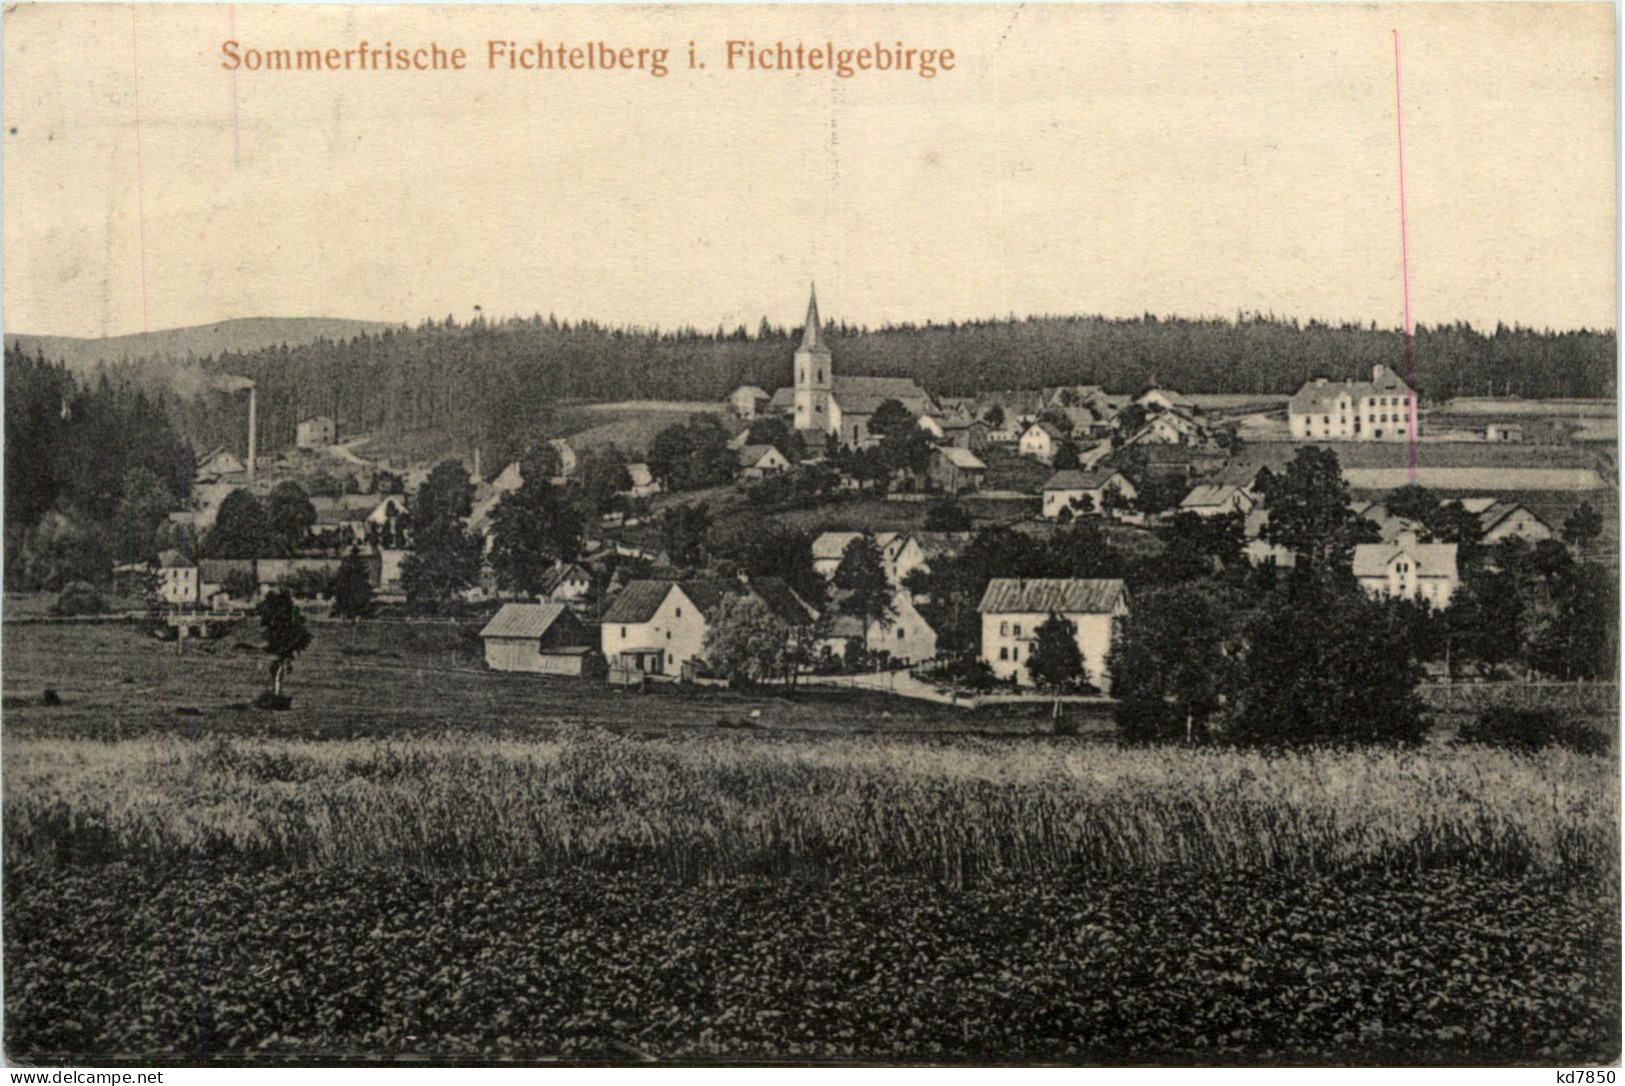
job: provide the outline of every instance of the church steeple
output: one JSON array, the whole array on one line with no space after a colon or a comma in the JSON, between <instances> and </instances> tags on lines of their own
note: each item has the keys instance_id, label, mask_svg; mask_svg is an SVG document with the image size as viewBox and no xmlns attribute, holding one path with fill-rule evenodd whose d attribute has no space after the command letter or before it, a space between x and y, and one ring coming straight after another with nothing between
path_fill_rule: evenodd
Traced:
<instances>
[{"instance_id":1,"label":"church steeple","mask_svg":"<svg viewBox=\"0 0 1625 1086\"><path fill-rule=\"evenodd\" d=\"M807 314L800 346L801 351L828 354L829 350L823 339L816 295L816 284L812 283Z\"/></svg>"}]
</instances>

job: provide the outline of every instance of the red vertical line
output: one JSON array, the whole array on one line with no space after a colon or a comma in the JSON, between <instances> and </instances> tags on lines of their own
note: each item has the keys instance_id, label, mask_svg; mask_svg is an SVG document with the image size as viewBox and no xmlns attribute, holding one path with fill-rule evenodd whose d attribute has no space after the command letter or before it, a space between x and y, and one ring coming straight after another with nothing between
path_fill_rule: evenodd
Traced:
<instances>
[{"instance_id":1,"label":"red vertical line","mask_svg":"<svg viewBox=\"0 0 1625 1086\"><path fill-rule=\"evenodd\" d=\"M1410 389L1407 399L1408 447L1408 481L1413 484L1417 481L1417 423L1412 323L1408 276L1408 240L1403 141L1400 48L1398 31L1393 29L1396 118L1396 140L1398 161L1403 309L1403 345L1405 380Z\"/></svg>"}]
</instances>

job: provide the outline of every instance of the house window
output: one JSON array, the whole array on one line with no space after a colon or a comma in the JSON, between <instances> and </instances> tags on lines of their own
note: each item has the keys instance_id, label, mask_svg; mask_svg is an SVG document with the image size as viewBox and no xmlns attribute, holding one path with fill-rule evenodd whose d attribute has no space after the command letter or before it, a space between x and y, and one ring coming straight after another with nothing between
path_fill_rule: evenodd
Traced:
<instances>
[{"instance_id":1,"label":"house window","mask_svg":"<svg viewBox=\"0 0 1625 1086\"><path fill-rule=\"evenodd\" d=\"M1020 624L1015 624L1013 628L1014 637L1022 637L1022 630Z\"/></svg>"},{"instance_id":2,"label":"house window","mask_svg":"<svg viewBox=\"0 0 1625 1086\"><path fill-rule=\"evenodd\" d=\"M904 640L905 632L903 628L899 628L897 632L897 639L900 641Z\"/></svg>"},{"instance_id":3,"label":"house window","mask_svg":"<svg viewBox=\"0 0 1625 1086\"><path fill-rule=\"evenodd\" d=\"M817 373L817 381L822 382L824 378L823 376L823 372L820 368Z\"/></svg>"},{"instance_id":4,"label":"house window","mask_svg":"<svg viewBox=\"0 0 1625 1086\"><path fill-rule=\"evenodd\" d=\"M1012 660L1019 660L1019 645L1011 647Z\"/></svg>"},{"instance_id":5,"label":"house window","mask_svg":"<svg viewBox=\"0 0 1625 1086\"><path fill-rule=\"evenodd\" d=\"M621 625L620 630L620 637L624 639L627 635L627 627Z\"/></svg>"},{"instance_id":6,"label":"house window","mask_svg":"<svg viewBox=\"0 0 1625 1086\"><path fill-rule=\"evenodd\" d=\"M999 651L999 658L1002 662L1008 660L1008 648L1002 646Z\"/></svg>"},{"instance_id":7,"label":"house window","mask_svg":"<svg viewBox=\"0 0 1625 1086\"><path fill-rule=\"evenodd\" d=\"M1001 636L1007 636L1009 631L1009 626L1008 622L1000 622L999 632Z\"/></svg>"},{"instance_id":8,"label":"house window","mask_svg":"<svg viewBox=\"0 0 1625 1086\"><path fill-rule=\"evenodd\" d=\"M682 617L682 610L680 606L675 608L675 617L680 618Z\"/></svg>"},{"instance_id":9,"label":"house window","mask_svg":"<svg viewBox=\"0 0 1625 1086\"><path fill-rule=\"evenodd\" d=\"M672 636L670 631L666 631L666 640L670 641Z\"/></svg>"}]
</instances>

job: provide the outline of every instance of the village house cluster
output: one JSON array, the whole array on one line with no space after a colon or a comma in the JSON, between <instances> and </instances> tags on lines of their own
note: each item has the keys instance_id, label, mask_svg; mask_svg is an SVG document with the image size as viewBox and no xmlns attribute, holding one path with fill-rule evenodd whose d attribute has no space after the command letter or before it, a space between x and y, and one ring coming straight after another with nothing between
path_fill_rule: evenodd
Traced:
<instances>
[{"instance_id":1,"label":"village house cluster","mask_svg":"<svg viewBox=\"0 0 1625 1086\"><path fill-rule=\"evenodd\" d=\"M1250 562L1291 566L1293 553L1269 541L1268 476L1283 467L1281 449L1262 456L1239 441L1234 413L1155 383L1129 394L1087 384L938 396L907 379L841 373L813 293L789 367L790 383L771 392L751 384L733 389L718 413L728 430L732 485L765 502L772 483L818 468L837 481L836 494L857 492L881 502L922 502L1001 511L999 521L1040 533L1089 517L1118 531L1141 531L1179 516L1237 518ZM837 572L855 544L873 545L885 577L885 621L871 622L830 603L816 607L781 578L680 568L648 532L650 506L670 480L628 455L620 506L588 524L579 555L550 569L538 592L517 596L487 574L460 599L497 608L480 634L490 669L644 682L705 676L707 639L727 601L756 600L785 630L806 631L820 660L917 668L939 657L939 645L917 577L960 552L972 538L968 521L951 529L825 530L811 540L811 568L838 601ZM238 613L275 586L303 592L333 577L346 557L362 556L378 600L403 602L402 567L412 550L414 499L429 465L368 459L342 443L336 420L318 414L299 421L293 449L257 467L222 446L200 457L190 507L171 518L206 532L235 490L267 500L289 478L343 478L343 487L312 494L313 521L297 554L198 559L172 549L159 556L156 591L163 605L179 613ZM1108 655L1133 602L1122 580L1020 579L995 570L980 604L980 658L996 680L1020 687L1034 682L1027 666L1039 627L1056 615L1069 623L1094 689L1109 693ZM1417 396L1398 375L1378 365L1369 381L1309 380L1286 406L1287 433L1299 443L1394 442L1417 431ZM1353 548L1353 575L1371 595L1449 607L1460 583L1456 545L1430 541L1422 525L1367 500L1352 506L1379 539ZM1552 527L1519 501L1477 496L1461 499L1461 507L1479 520L1487 544L1512 536L1533 542L1553 537ZM466 525L492 554L499 509L525 482L520 464L509 463L487 480L474 449L473 498ZM853 457L880 453L901 442L914 451L907 463L886 461L878 478L859 478ZM552 439L561 486L574 485L580 454L568 439Z\"/></svg>"}]
</instances>

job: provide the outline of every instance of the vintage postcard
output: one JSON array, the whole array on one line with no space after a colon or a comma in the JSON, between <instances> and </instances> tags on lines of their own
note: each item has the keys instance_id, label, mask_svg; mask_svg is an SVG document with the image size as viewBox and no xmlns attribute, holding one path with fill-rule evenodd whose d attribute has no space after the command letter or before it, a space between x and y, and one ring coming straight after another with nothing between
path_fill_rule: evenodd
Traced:
<instances>
[{"instance_id":1,"label":"vintage postcard","mask_svg":"<svg viewBox=\"0 0 1625 1086\"><path fill-rule=\"evenodd\" d=\"M89 1067L578 1064L1525 1066L1609 1083L1621 1044L1616 9L1604 4L365 6L20 3L4 8L3 1047L12 1065Z\"/></svg>"}]
</instances>

